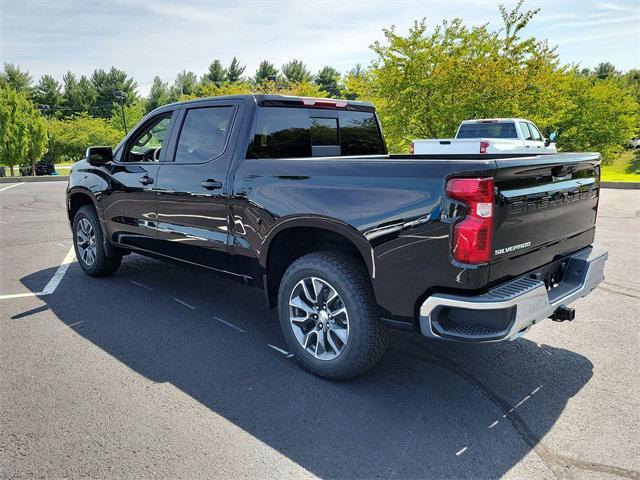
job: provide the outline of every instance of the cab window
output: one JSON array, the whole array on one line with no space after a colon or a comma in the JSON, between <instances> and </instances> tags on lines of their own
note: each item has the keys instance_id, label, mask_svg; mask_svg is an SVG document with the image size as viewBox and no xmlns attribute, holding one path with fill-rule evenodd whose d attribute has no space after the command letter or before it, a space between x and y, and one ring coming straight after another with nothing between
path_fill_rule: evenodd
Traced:
<instances>
[{"instance_id":1,"label":"cab window","mask_svg":"<svg viewBox=\"0 0 640 480\"><path fill-rule=\"evenodd\" d=\"M218 157L224 150L230 128L234 110L234 106L222 106L218 107L209 107L197 108L188 110L179 137L175 157L175 163L202 163Z\"/></svg>"},{"instance_id":2,"label":"cab window","mask_svg":"<svg viewBox=\"0 0 640 480\"><path fill-rule=\"evenodd\" d=\"M324 109L285 108L273 107L259 107L257 111L253 139L249 146L246 158L306 158L330 156L365 155L386 155L386 150L379 126L374 113L367 111L340 111Z\"/></svg>"},{"instance_id":3,"label":"cab window","mask_svg":"<svg viewBox=\"0 0 640 480\"><path fill-rule=\"evenodd\" d=\"M159 116L154 119L148 124L128 143L128 147L123 159L124 162L156 162L160 161L160 156L163 147L168 140L168 133L172 115L170 112Z\"/></svg>"},{"instance_id":4,"label":"cab window","mask_svg":"<svg viewBox=\"0 0 640 480\"><path fill-rule=\"evenodd\" d=\"M532 138L535 141L542 141L542 136L536 126L531 123L528 124L528 125L531 132Z\"/></svg>"},{"instance_id":5,"label":"cab window","mask_svg":"<svg viewBox=\"0 0 640 480\"><path fill-rule=\"evenodd\" d=\"M520 127L523 137L524 140L532 140L532 136L527 123L525 122L519 122Z\"/></svg>"}]
</instances>

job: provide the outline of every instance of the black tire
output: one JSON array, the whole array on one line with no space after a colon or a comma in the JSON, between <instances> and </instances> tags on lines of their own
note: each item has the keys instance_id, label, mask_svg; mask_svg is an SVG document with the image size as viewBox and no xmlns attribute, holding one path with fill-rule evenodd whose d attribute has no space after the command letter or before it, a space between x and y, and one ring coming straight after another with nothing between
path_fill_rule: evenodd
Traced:
<instances>
[{"instance_id":1,"label":"black tire","mask_svg":"<svg viewBox=\"0 0 640 480\"><path fill-rule=\"evenodd\" d=\"M358 258L339 252L323 251L306 255L293 262L286 271L280 284L278 302L279 319L285 340L297 360L306 368L317 375L336 380L348 379L364 373L373 367L384 354L386 342L384 328L379 318L377 307L365 266ZM315 277L327 282L335 289L348 313L349 328L347 341L342 347L343 351L331 360L319 359L304 348L296 336L290 319L289 302L294 290L300 281L309 277Z\"/></svg>"},{"instance_id":2,"label":"black tire","mask_svg":"<svg viewBox=\"0 0 640 480\"><path fill-rule=\"evenodd\" d=\"M76 257L79 264L87 275L98 277L111 275L118 270L122 260L122 256L107 256L104 244L104 237L97 214L93 206L85 205L76 212L73 222L73 240ZM95 236L95 255L93 261L89 262L83 258L82 251L78 234L79 225L82 220L86 220L90 225Z\"/></svg>"}]
</instances>

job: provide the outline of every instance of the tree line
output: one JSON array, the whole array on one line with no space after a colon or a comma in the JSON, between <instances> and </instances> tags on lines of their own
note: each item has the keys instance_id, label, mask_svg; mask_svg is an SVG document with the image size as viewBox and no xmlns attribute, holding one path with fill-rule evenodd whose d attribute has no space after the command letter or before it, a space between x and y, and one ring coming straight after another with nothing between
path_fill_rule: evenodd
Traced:
<instances>
[{"instance_id":1,"label":"tree line","mask_svg":"<svg viewBox=\"0 0 640 480\"><path fill-rule=\"evenodd\" d=\"M153 109L171 102L201 97L248 93L268 93L367 100L376 104L390 151L406 151L413 138L452 137L460 121L470 118L503 117L527 117L547 132L560 131L558 146L567 151L600 151L606 163L616 158L630 139L637 135L640 124L640 69L622 73L606 61L593 69L561 64L556 49L545 41L524 35L527 26L539 10L524 10L522 0L510 11L500 5L503 27L493 31L486 25L468 27L460 20L444 21L430 29L425 20L415 22L407 35L400 35L393 27L384 31L384 40L373 44L374 61L366 68L358 64L345 74L328 65L313 74L302 60L294 59L279 67L265 59L251 76L235 56L226 67L216 58L202 75L186 70L179 72L173 82L167 82L156 76L146 97L139 96L136 82L124 71L114 67L108 70L98 69L88 76L67 72L60 83L50 75L43 75L35 85L29 73L12 64L5 64L0 75L0 162L10 165L35 162L47 151L50 158L59 161L80 159L89 144L116 144L125 132L124 119L129 128Z\"/></svg>"}]
</instances>

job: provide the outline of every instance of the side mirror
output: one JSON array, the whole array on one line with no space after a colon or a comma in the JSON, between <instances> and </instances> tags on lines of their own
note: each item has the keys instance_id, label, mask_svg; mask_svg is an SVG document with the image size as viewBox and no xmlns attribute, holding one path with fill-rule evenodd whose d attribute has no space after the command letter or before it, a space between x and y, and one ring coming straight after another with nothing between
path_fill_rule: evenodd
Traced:
<instances>
[{"instance_id":1,"label":"side mirror","mask_svg":"<svg viewBox=\"0 0 640 480\"><path fill-rule=\"evenodd\" d=\"M87 148L86 157L87 161L92 165L97 166L104 165L111 162L113 159L113 152L111 147L101 146L95 146Z\"/></svg>"},{"instance_id":2,"label":"side mirror","mask_svg":"<svg viewBox=\"0 0 640 480\"><path fill-rule=\"evenodd\" d=\"M555 143L558 135L556 131L554 131L550 133L549 136L545 141L545 146L549 146L551 143Z\"/></svg>"}]
</instances>

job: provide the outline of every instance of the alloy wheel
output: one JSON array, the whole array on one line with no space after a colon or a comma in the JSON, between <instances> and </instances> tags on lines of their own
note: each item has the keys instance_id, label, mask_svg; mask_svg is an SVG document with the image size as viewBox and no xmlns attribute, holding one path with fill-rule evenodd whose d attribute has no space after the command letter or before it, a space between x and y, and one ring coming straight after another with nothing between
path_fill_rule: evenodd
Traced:
<instances>
[{"instance_id":1,"label":"alloy wheel","mask_svg":"<svg viewBox=\"0 0 640 480\"><path fill-rule=\"evenodd\" d=\"M349 318L345 304L335 288L325 280L317 277L306 277L298 282L291 292L289 303L289 314L291 327L297 340L305 350L319 360L332 360L339 356L345 349L349 335Z\"/></svg>"},{"instance_id":2,"label":"alloy wheel","mask_svg":"<svg viewBox=\"0 0 640 480\"><path fill-rule=\"evenodd\" d=\"M81 259L87 266L91 266L95 262L96 254L96 238L95 233L91 224L86 218L81 218L77 225L76 234L76 242Z\"/></svg>"}]
</instances>

